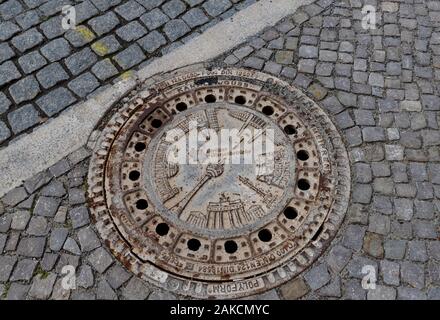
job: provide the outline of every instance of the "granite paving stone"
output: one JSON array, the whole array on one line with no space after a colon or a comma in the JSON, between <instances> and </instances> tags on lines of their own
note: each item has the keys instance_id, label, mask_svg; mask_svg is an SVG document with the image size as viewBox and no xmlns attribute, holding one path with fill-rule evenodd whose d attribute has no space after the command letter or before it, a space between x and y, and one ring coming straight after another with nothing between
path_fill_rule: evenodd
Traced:
<instances>
[{"instance_id":1,"label":"granite paving stone","mask_svg":"<svg viewBox=\"0 0 440 320\"><path fill-rule=\"evenodd\" d=\"M58 83L68 79L70 78L62 66L58 63L53 63L44 68L37 73L36 76L41 86L46 89L50 88L54 86Z\"/></svg>"},{"instance_id":2,"label":"granite paving stone","mask_svg":"<svg viewBox=\"0 0 440 320\"><path fill-rule=\"evenodd\" d=\"M47 60L40 54L36 51L32 52L20 57L18 60L18 62L23 71L27 74L31 73L39 69L47 64Z\"/></svg>"},{"instance_id":3,"label":"granite paving stone","mask_svg":"<svg viewBox=\"0 0 440 320\"><path fill-rule=\"evenodd\" d=\"M26 257L39 258L41 258L45 249L46 241L47 240L43 237L29 237L25 238L21 238L21 239L18 245L17 252L19 254Z\"/></svg>"},{"instance_id":4,"label":"granite paving stone","mask_svg":"<svg viewBox=\"0 0 440 320\"><path fill-rule=\"evenodd\" d=\"M36 102L40 109L44 111L47 116L51 116L61 111L76 101L76 99L70 91L64 88L56 88L45 95L39 98Z\"/></svg>"},{"instance_id":5,"label":"granite paving stone","mask_svg":"<svg viewBox=\"0 0 440 320\"><path fill-rule=\"evenodd\" d=\"M18 133L30 128L40 122L40 117L38 112L33 105L27 104L8 114L8 120L11 126L11 128L14 133ZM24 86L22 90L25 90Z\"/></svg>"},{"instance_id":6,"label":"granite paving stone","mask_svg":"<svg viewBox=\"0 0 440 320\"><path fill-rule=\"evenodd\" d=\"M91 73L90 72L86 72L68 83L68 88L74 92L74 93L80 97L84 97L95 90L95 89L99 87L99 82L95 76Z\"/></svg>"},{"instance_id":7,"label":"granite paving stone","mask_svg":"<svg viewBox=\"0 0 440 320\"><path fill-rule=\"evenodd\" d=\"M145 59L145 55L142 51L142 49L136 44L134 44L129 47L123 51L114 56L114 60L122 69L127 70L131 68Z\"/></svg>"}]
</instances>

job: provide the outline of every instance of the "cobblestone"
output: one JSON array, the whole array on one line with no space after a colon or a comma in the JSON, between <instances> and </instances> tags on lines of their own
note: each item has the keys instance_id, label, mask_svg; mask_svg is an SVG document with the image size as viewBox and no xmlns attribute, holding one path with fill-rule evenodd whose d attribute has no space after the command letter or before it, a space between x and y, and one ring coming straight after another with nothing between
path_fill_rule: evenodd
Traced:
<instances>
[{"instance_id":1,"label":"cobblestone","mask_svg":"<svg viewBox=\"0 0 440 320\"><path fill-rule=\"evenodd\" d=\"M58 198L62 197L66 192L66 190L64 187L63 183L57 180L54 180L41 190L41 195L49 197L53 197Z\"/></svg>"},{"instance_id":2,"label":"cobblestone","mask_svg":"<svg viewBox=\"0 0 440 320\"><path fill-rule=\"evenodd\" d=\"M401 274L402 282L408 284L412 287L416 288L421 289L424 287L425 281L425 277L424 273L425 273L423 266L420 265L415 263L405 261L401 263Z\"/></svg>"},{"instance_id":3,"label":"cobblestone","mask_svg":"<svg viewBox=\"0 0 440 320\"><path fill-rule=\"evenodd\" d=\"M5 195L2 200L3 203L12 207L16 205L27 198L27 193L24 187L19 187L12 190Z\"/></svg>"},{"instance_id":4,"label":"cobblestone","mask_svg":"<svg viewBox=\"0 0 440 320\"><path fill-rule=\"evenodd\" d=\"M18 262L11 277L11 281L21 281L19 280L29 281L32 277L35 269L38 263L37 261L29 259L23 259Z\"/></svg>"},{"instance_id":5,"label":"cobblestone","mask_svg":"<svg viewBox=\"0 0 440 320\"><path fill-rule=\"evenodd\" d=\"M176 20L171 20L165 24L164 29L164 31L168 38L172 41L174 41L188 33L190 29L186 23L182 20L180 20L174 19Z\"/></svg>"},{"instance_id":6,"label":"cobblestone","mask_svg":"<svg viewBox=\"0 0 440 320\"><path fill-rule=\"evenodd\" d=\"M122 48L121 44L118 41L114 35L110 35L108 36L103 38L97 41L91 45L92 50L98 55L101 56L105 56L116 52Z\"/></svg>"},{"instance_id":7,"label":"cobblestone","mask_svg":"<svg viewBox=\"0 0 440 320\"><path fill-rule=\"evenodd\" d=\"M45 248L46 240L44 237L34 237L30 238L22 238L19 243L18 246L17 250L18 254L22 255L26 257L40 258L44 255L43 254Z\"/></svg>"},{"instance_id":8,"label":"cobblestone","mask_svg":"<svg viewBox=\"0 0 440 320\"><path fill-rule=\"evenodd\" d=\"M175 18L185 11L186 7L186 6L182 1L178 0L172 0L168 2L167 2L162 6L162 10L163 10L165 14L167 14L170 18L174 19Z\"/></svg>"},{"instance_id":9,"label":"cobblestone","mask_svg":"<svg viewBox=\"0 0 440 320\"><path fill-rule=\"evenodd\" d=\"M78 231L78 238L80 243L81 249L83 252L87 252L97 248L100 246L100 242L96 234L91 228L87 227L83 228Z\"/></svg>"},{"instance_id":10,"label":"cobblestone","mask_svg":"<svg viewBox=\"0 0 440 320\"><path fill-rule=\"evenodd\" d=\"M12 216L11 228L15 230L25 230L28 223L30 219L30 213L27 211L16 211Z\"/></svg>"},{"instance_id":11,"label":"cobblestone","mask_svg":"<svg viewBox=\"0 0 440 320\"><path fill-rule=\"evenodd\" d=\"M98 79L103 80L110 78L118 73L118 71L114 65L112 64L110 59L106 59L101 61L100 61L93 66L91 70L92 72Z\"/></svg>"},{"instance_id":12,"label":"cobblestone","mask_svg":"<svg viewBox=\"0 0 440 320\"><path fill-rule=\"evenodd\" d=\"M60 251L63 246L65 241L66 241L68 234L68 230L65 228L57 228L53 230L52 229L51 235L49 241L49 246L52 251Z\"/></svg>"},{"instance_id":13,"label":"cobblestone","mask_svg":"<svg viewBox=\"0 0 440 320\"><path fill-rule=\"evenodd\" d=\"M68 238L67 238L64 244L63 249L70 253L74 254L79 256L81 253L81 251L78 245L74 239L70 237Z\"/></svg>"},{"instance_id":14,"label":"cobblestone","mask_svg":"<svg viewBox=\"0 0 440 320\"><path fill-rule=\"evenodd\" d=\"M349 279L344 285L344 290L345 294L344 294L343 298L350 300L365 300L366 298L366 290L363 289L361 285L360 280L353 279Z\"/></svg>"},{"instance_id":15,"label":"cobblestone","mask_svg":"<svg viewBox=\"0 0 440 320\"><path fill-rule=\"evenodd\" d=\"M41 19L37 10L32 10L23 13L19 15L15 18L17 22L23 30L26 30L40 23Z\"/></svg>"},{"instance_id":16,"label":"cobblestone","mask_svg":"<svg viewBox=\"0 0 440 320\"><path fill-rule=\"evenodd\" d=\"M304 277L307 283L311 289L316 290L322 287L327 284L330 280L331 278L329 273L325 264L320 264L312 269L304 275Z\"/></svg>"},{"instance_id":17,"label":"cobblestone","mask_svg":"<svg viewBox=\"0 0 440 320\"><path fill-rule=\"evenodd\" d=\"M384 254L383 243L383 241L382 237L374 233L366 233L364 240L363 247L364 251L371 256L377 258L383 258Z\"/></svg>"},{"instance_id":18,"label":"cobblestone","mask_svg":"<svg viewBox=\"0 0 440 320\"><path fill-rule=\"evenodd\" d=\"M74 47L81 47L87 44L92 42L96 37L92 31L88 28L85 26L79 26L75 28L75 29L67 31L64 37L67 39L70 44Z\"/></svg>"},{"instance_id":19,"label":"cobblestone","mask_svg":"<svg viewBox=\"0 0 440 320\"><path fill-rule=\"evenodd\" d=\"M59 38L54 40L53 40L41 48L41 52L49 61L53 62L61 60L63 58L67 57L71 52L71 48L68 42L63 38Z\"/></svg>"},{"instance_id":20,"label":"cobblestone","mask_svg":"<svg viewBox=\"0 0 440 320\"><path fill-rule=\"evenodd\" d=\"M44 111L46 115L51 116L58 113L76 101L76 99L71 92L64 88L58 88L39 98L36 102L39 107Z\"/></svg>"},{"instance_id":21,"label":"cobblestone","mask_svg":"<svg viewBox=\"0 0 440 320\"><path fill-rule=\"evenodd\" d=\"M166 44L166 39L159 32L155 31L154 31L149 33L149 34L142 38L138 41L139 44L143 49L149 53L153 52L165 44Z\"/></svg>"},{"instance_id":22,"label":"cobblestone","mask_svg":"<svg viewBox=\"0 0 440 320\"><path fill-rule=\"evenodd\" d=\"M122 291L122 295L125 299L132 300L145 300L148 296L150 292L150 291L147 287L142 280L132 277L128 283Z\"/></svg>"},{"instance_id":23,"label":"cobblestone","mask_svg":"<svg viewBox=\"0 0 440 320\"><path fill-rule=\"evenodd\" d=\"M34 279L32 283L32 285L29 292L29 296L36 299L48 299L51 293L55 283L57 275L53 273L51 273L46 277L44 277L40 275L37 275Z\"/></svg>"},{"instance_id":24,"label":"cobblestone","mask_svg":"<svg viewBox=\"0 0 440 320\"><path fill-rule=\"evenodd\" d=\"M37 200L33 213L34 215L38 215L48 217L53 217L55 214L60 204L60 200L55 198L42 196Z\"/></svg>"},{"instance_id":25,"label":"cobblestone","mask_svg":"<svg viewBox=\"0 0 440 320\"><path fill-rule=\"evenodd\" d=\"M26 297L26 295L29 290L29 286L18 283L12 283L8 291L6 296L6 300L24 300Z\"/></svg>"},{"instance_id":26,"label":"cobblestone","mask_svg":"<svg viewBox=\"0 0 440 320\"><path fill-rule=\"evenodd\" d=\"M186 12L182 17L182 19L186 22L189 27L193 28L203 24L209 21L209 19L200 8L194 8Z\"/></svg>"},{"instance_id":27,"label":"cobblestone","mask_svg":"<svg viewBox=\"0 0 440 320\"><path fill-rule=\"evenodd\" d=\"M227 0L209 0L203 4L203 6L207 13L212 16L217 16L224 12L231 7L231 3Z\"/></svg>"},{"instance_id":28,"label":"cobblestone","mask_svg":"<svg viewBox=\"0 0 440 320\"><path fill-rule=\"evenodd\" d=\"M395 300L397 295L396 289L395 288L381 285L377 285L375 289L373 290L369 290L367 294L367 299L370 300Z\"/></svg>"},{"instance_id":29,"label":"cobblestone","mask_svg":"<svg viewBox=\"0 0 440 320\"><path fill-rule=\"evenodd\" d=\"M142 22L149 30L153 30L163 25L168 21L171 19L166 15L158 8L156 8L146 13L139 18Z\"/></svg>"},{"instance_id":30,"label":"cobblestone","mask_svg":"<svg viewBox=\"0 0 440 320\"><path fill-rule=\"evenodd\" d=\"M46 59L36 51L35 51L18 58L18 62L23 71L27 74L32 73L32 72L37 70L46 65L47 63ZM0 55L1 57L1 52Z\"/></svg>"},{"instance_id":31,"label":"cobblestone","mask_svg":"<svg viewBox=\"0 0 440 320\"><path fill-rule=\"evenodd\" d=\"M44 68L36 74L36 76L39 82L43 88L47 89L52 87L58 83L63 81L69 79L69 77L65 70L63 68L59 63L53 63Z\"/></svg>"},{"instance_id":32,"label":"cobblestone","mask_svg":"<svg viewBox=\"0 0 440 320\"><path fill-rule=\"evenodd\" d=\"M16 48L21 52L24 52L38 45L43 42L44 38L43 35L34 28L33 28L19 35L18 35L11 40L11 42L14 46Z\"/></svg>"},{"instance_id":33,"label":"cobblestone","mask_svg":"<svg viewBox=\"0 0 440 320\"><path fill-rule=\"evenodd\" d=\"M400 266L398 263L386 260L382 260L380 263L380 267L383 280L385 284L397 286L400 284Z\"/></svg>"},{"instance_id":34,"label":"cobblestone","mask_svg":"<svg viewBox=\"0 0 440 320\"><path fill-rule=\"evenodd\" d=\"M117 299L117 295L116 294L106 280L103 280L99 281L97 289L97 298L100 300L115 300Z\"/></svg>"},{"instance_id":35,"label":"cobblestone","mask_svg":"<svg viewBox=\"0 0 440 320\"><path fill-rule=\"evenodd\" d=\"M130 68L144 60L146 57L139 46L136 44L134 44L129 47L115 56L114 59L122 69L126 70Z\"/></svg>"},{"instance_id":36,"label":"cobblestone","mask_svg":"<svg viewBox=\"0 0 440 320\"><path fill-rule=\"evenodd\" d=\"M0 115L8 110L10 105L11 105L11 101L2 93L0 93Z\"/></svg>"},{"instance_id":37,"label":"cobblestone","mask_svg":"<svg viewBox=\"0 0 440 320\"><path fill-rule=\"evenodd\" d=\"M44 236L48 234L48 226L47 219L43 217L32 217L29 223L29 225L27 229L27 234L34 236Z\"/></svg>"},{"instance_id":38,"label":"cobblestone","mask_svg":"<svg viewBox=\"0 0 440 320\"><path fill-rule=\"evenodd\" d=\"M26 101L28 101L36 97L40 91L39 84L33 76L29 76L17 82L8 89L12 97L17 104Z\"/></svg>"},{"instance_id":39,"label":"cobblestone","mask_svg":"<svg viewBox=\"0 0 440 320\"><path fill-rule=\"evenodd\" d=\"M88 48L86 48L72 55L65 59L65 63L67 67L72 73L73 75L77 75L93 65L97 60L96 55Z\"/></svg>"},{"instance_id":40,"label":"cobblestone","mask_svg":"<svg viewBox=\"0 0 440 320\"><path fill-rule=\"evenodd\" d=\"M134 19L138 17L144 13L145 12L145 8L135 1L131 0L121 5L117 7L116 7L115 11L126 20L129 21Z\"/></svg>"},{"instance_id":41,"label":"cobblestone","mask_svg":"<svg viewBox=\"0 0 440 320\"><path fill-rule=\"evenodd\" d=\"M88 260L94 269L100 273L104 273L110 266L113 262L113 260L109 253L103 248L101 247L94 251L89 255Z\"/></svg>"},{"instance_id":42,"label":"cobblestone","mask_svg":"<svg viewBox=\"0 0 440 320\"><path fill-rule=\"evenodd\" d=\"M135 21L134 21L116 30L116 34L122 39L127 42L130 42L138 39L147 33L147 31L139 22Z\"/></svg>"},{"instance_id":43,"label":"cobblestone","mask_svg":"<svg viewBox=\"0 0 440 320\"><path fill-rule=\"evenodd\" d=\"M17 258L16 257L6 256L0 256L0 282L7 282L12 272L14 266L17 260Z\"/></svg>"},{"instance_id":44,"label":"cobblestone","mask_svg":"<svg viewBox=\"0 0 440 320\"><path fill-rule=\"evenodd\" d=\"M73 80L69 82L68 87L71 90L77 95L81 97L85 97L86 96L97 88L98 88L99 84L99 83L95 76L93 76L90 72L86 72Z\"/></svg>"},{"instance_id":45,"label":"cobblestone","mask_svg":"<svg viewBox=\"0 0 440 320\"><path fill-rule=\"evenodd\" d=\"M71 219L73 228L77 229L89 223L89 215L88 210L86 207L82 206L70 210L69 214Z\"/></svg>"},{"instance_id":46,"label":"cobblestone","mask_svg":"<svg viewBox=\"0 0 440 320\"><path fill-rule=\"evenodd\" d=\"M115 290L119 288L131 278L131 276L125 269L118 265L115 265L109 269L106 274L106 278L108 282L111 286Z\"/></svg>"},{"instance_id":47,"label":"cobblestone","mask_svg":"<svg viewBox=\"0 0 440 320\"><path fill-rule=\"evenodd\" d=\"M8 114L8 120L14 133L18 133L23 131L37 124L40 120L39 115L36 109L31 104L27 104L16 110ZM26 91L25 87L21 88Z\"/></svg>"},{"instance_id":48,"label":"cobblestone","mask_svg":"<svg viewBox=\"0 0 440 320\"><path fill-rule=\"evenodd\" d=\"M293 300L299 299L300 298L307 294L310 290L310 289L305 282L302 277L298 277L281 286L280 291L284 299Z\"/></svg>"},{"instance_id":49,"label":"cobblestone","mask_svg":"<svg viewBox=\"0 0 440 320\"><path fill-rule=\"evenodd\" d=\"M398 290L398 299L401 300L426 300L426 294L419 290L419 289L408 287L399 287Z\"/></svg>"},{"instance_id":50,"label":"cobblestone","mask_svg":"<svg viewBox=\"0 0 440 320\"><path fill-rule=\"evenodd\" d=\"M83 265L80 269L78 279L77 278L78 283L77 283L79 287L88 288L94 285L94 279L93 272L90 266L86 265Z\"/></svg>"},{"instance_id":51,"label":"cobblestone","mask_svg":"<svg viewBox=\"0 0 440 320\"><path fill-rule=\"evenodd\" d=\"M120 21L114 12L110 11L109 12L101 16L91 19L88 23L92 28L95 33L99 36L100 36L107 33L116 27L120 22Z\"/></svg>"}]
</instances>

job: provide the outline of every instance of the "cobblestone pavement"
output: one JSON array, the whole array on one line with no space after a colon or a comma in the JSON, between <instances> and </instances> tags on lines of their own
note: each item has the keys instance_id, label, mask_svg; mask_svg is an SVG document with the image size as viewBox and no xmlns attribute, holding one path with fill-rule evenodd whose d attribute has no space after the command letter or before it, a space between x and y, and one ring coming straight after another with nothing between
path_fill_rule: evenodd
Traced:
<instances>
[{"instance_id":1,"label":"cobblestone pavement","mask_svg":"<svg viewBox=\"0 0 440 320\"><path fill-rule=\"evenodd\" d=\"M28 132L51 117L55 117L63 110L115 81L130 75L130 70L166 53L191 39L218 22L231 16L236 12L255 2L255 0L78 0L7 0L0 3L0 146L5 146L8 142L24 133ZM63 30L61 8L66 5L71 5L75 8L77 26L75 30Z\"/></svg>"},{"instance_id":2,"label":"cobblestone pavement","mask_svg":"<svg viewBox=\"0 0 440 320\"><path fill-rule=\"evenodd\" d=\"M336 238L323 256L303 274L280 287L256 297L262 299L440 299L440 243L439 239L440 159L440 2L419 0L379 1L376 30L364 30L361 26L361 7L366 4L376 5L376 1L353 0L349 1L319 0L212 63L248 67L274 74L301 88L327 110L344 137L352 163L352 195L346 219ZM116 262L101 242L90 220L85 197L85 178L90 151L83 148L6 195L0 207L0 292L5 299L23 298L34 299L156 299L175 298L173 294L153 288L130 274ZM67 292L62 290L60 270L67 263L77 267L78 289ZM366 290L361 286L363 266L372 266L377 276L376 290Z\"/></svg>"}]
</instances>

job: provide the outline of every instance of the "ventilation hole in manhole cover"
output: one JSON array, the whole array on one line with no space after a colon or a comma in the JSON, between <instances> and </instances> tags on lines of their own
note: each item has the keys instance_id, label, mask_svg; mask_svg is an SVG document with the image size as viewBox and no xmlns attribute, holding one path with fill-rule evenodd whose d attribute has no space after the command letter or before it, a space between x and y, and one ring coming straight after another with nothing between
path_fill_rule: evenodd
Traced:
<instances>
[{"instance_id":1,"label":"ventilation hole in manhole cover","mask_svg":"<svg viewBox=\"0 0 440 320\"><path fill-rule=\"evenodd\" d=\"M157 128L161 127L162 123L163 122L159 119L153 119L151 123L151 124L153 128Z\"/></svg>"},{"instance_id":2,"label":"ventilation hole in manhole cover","mask_svg":"<svg viewBox=\"0 0 440 320\"><path fill-rule=\"evenodd\" d=\"M139 210L144 210L148 208L148 202L144 199L140 199L136 201L136 208Z\"/></svg>"},{"instance_id":3,"label":"ventilation hole in manhole cover","mask_svg":"<svg viewBox=\"0 0 440 320\"><path fill-rule=\"evenodd\" d=\"M336 128L322 109L298 90L270 75L243 69L215 69L178 72L132 94L131 98L105 126L93 155L88 179L91 208L99 233L116 257L133 272L150 282L178 294L200 298L233 298L251 295L273 288L293 278L313 263L333 238L344 217L350 195L350 171L347 153Z\"/></svg>"},{"instance_id":4,"label":"ventilation hole in manhole cover","mask_svg":"<svg viewBox=\"0 0 440 320\"><path fill-rule=\"evenodd\" d=\"M225 242L224 246L227 253L231 254L236 252L238 248L237 243L233 240L229 240Z\"/></svg>"},{"instance_id":5,"label":"ventilation hole in manhole cover","mask_svg":"<svg viewBox=\"0 0 440 320\"><path fill-rule=\"evenodd\" d=\"M306 150L300 150L297 152L297 156L298 160L303 161L307 161L309 159L309 155Z\"/></svg>"},{"instance_id":6,"label":"ventilation hole in manhole cover","mask_svg":"<svg viewBox=\"0 0 440 320\"><path fill-rule=\"evenodd\" d=\"M176 106L176 110L180 112L185 111L187 108L187 104L183 102L179 102L181 103L177 103Z\"/></svg>"},{"instance_id":7,"label":"ventilation hole in manhole cover","mask_svg":"<svg viewBox=\"0 0 440 320\"><path fill-rule=\"evenodd\" d=\"M296 128L292 125L289 124L284 127L284 132L288 135L293 135L297 133L297 132Z\"/></svg>"},{"instance_id":8,"label":"ventilation hole in manhole cover","mask_svg":"<svg viewBox=\"0 0 440 320\"><path fill-rule=\"evenodd\" d=\"M208 103L212 103L216 102L217 99L216 96L215 96L211 94L207 95L205 97L205 102Z\"/></svg>"},{"instance_id":9,"label":"ventilation hole in manhole cover","mask_svg":"<svg viewBox=\"0 0 440 320\"><path fill-rule=\"evenodd\" d=\"M284 214L286 218L291 220L297 218L298 214L297 210L294 208L289 206L284 209Z\"/></svg>"},{"instance_id":10,"label":"ventilation hole in manhole cover","mask_svg":"<svg viewBox=\"0 0 440 320\"><path fill-rule=\"evenodd\" d=\"M187 244L189 250L194 251L198 251L201 245L201 242L197 239L190 239Z\"/></svg>"},{"instance_id":11,"label":"ventilation hole in manhole cover","mask_svg":"<svg viewBox=\"0 0 440 320\"><path fill-rule=\"evenodd\" d=\"M258 238L263 242L270 242L268 241L272 240L272 233L267 229L263 229L258 232Z\"/></svg>"},{"instance_id":12,"label":"ventilation hole in manhole cover","mask_svg":"<svg viewBox=\"0 0 440 320\"><path fill-rule=\"evenodd\" d=\"M169 230L169 228L167 224L165 223L161 223L156 226L156 230L157 234L161 235L159 236L164 236L168 234Z\"/></svg>"},{"instance_id":13,"label":"ventilation hole in manhole cover","mask_svg":"<svg viewBox=\"0 0 440 320\"><path fill-rule=\"evenodd\" d=\"M245 97L240 95L240 96L235 97L234 102L238 104L243 105L246 103L246 99Z\"/></svg>"},{"instance_id":14,"label":"ventilation hole in manhole cover","mask_svg":"<svg viewBox=\"0 0 440 320\"><path fill-rule=\"evenodd\" d=\"M129 175L129 179L133 181L134 181L138 180L140 176L140 172L136 170L134 170L130 172Z\"/></svg>"},{"instance_id":15,"label":"ventilation hole in manhole cover","mask_svg":"<svg viewBox=\"0 0 440 320\"><path fill-rule=\"evenodd\" d=\"M262 112L266 115L269 116L273 114L274 112L274 111L273 107L269 106L266 106L262 108Z\"/></svg>"},{"instance_id":16,"label":"ventilation hole in manhole cover","mask_svg":"<svg viewBox=\"0 0 440 320\"><path fill-rule=\"evenodd\" d=\"M310 189L310 184L308 180L306 179L299 179L297 182L298 188L301 190L306 191Z\"/></svg>"},{"instance_id":17,"label":"ventilation hole in manhole cover","mask_svg":"<svg viewBox=\"0 0 440 320\"><path fill-rule=\"evenodd\" d=\"M135 150L138 152L143 152L141 151L145 150L146 146L146 144L142 142L139 142L135 144Z\"/></svg>"}]
</instances>

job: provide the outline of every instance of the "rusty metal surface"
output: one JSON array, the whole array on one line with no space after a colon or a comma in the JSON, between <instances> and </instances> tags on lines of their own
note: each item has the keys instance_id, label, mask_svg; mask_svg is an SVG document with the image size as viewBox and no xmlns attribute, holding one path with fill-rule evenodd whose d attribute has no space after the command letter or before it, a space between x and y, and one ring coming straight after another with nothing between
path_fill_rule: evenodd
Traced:
<instances>
[{"instance_id":1,"label":"rusty metal surface","mask_svg":"<svg viewBox=\"0 0 440 320\"><path fill-rule=\"evenodd\" d=\"M89 173L89 203L101 236L114 254L131 271L150 282L178 294L200 298L234 298L255 294L272 288L290 279L309 266L322 252L334 236L345 215L350 192L350 173L348 156L340 136L331 121L319 106L298 90L270 75L242 69L185 69L165 76L160 80L135 92L106 125L92 157ZM176 128L187 128L190 119L198 119L201 129L239 129L245 127L271 128L274 132L274 172L261 175L255 174L255 164L232 164L220 162L212 164L170 164L165 155L169 143L166 139L166 134Z\"/></svg>"}]
</instances>

